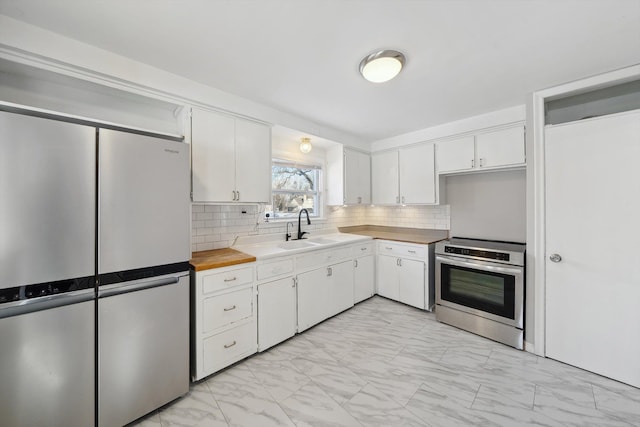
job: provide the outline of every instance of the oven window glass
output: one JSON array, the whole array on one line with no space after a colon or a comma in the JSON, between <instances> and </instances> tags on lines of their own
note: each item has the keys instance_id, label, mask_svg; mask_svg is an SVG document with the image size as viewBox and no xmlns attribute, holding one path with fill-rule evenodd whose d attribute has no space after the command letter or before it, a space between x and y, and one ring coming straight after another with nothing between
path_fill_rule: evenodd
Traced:
<instances>
[{"instance_id":1,"label":"oven window glass","mask_svg":"<svg viewBox=\"0 0 640 427\"><path fill-rule=\"evenodd\" d=\"M443 264L441 266L442 281L441 297L445 300L514 320L515 314L515 276Z\"/></svg>"}]
</instances>

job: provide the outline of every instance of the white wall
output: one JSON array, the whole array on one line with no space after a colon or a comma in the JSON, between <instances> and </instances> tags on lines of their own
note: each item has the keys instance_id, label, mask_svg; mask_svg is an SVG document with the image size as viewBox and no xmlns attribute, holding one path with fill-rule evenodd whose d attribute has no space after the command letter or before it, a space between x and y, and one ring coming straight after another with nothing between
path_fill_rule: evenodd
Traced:
<instances>
[{"instance_id":1,"label":"white wall","mask_svg":"<svg viewBox=\"0 0 640 427\"><path fill-rule=\"evenodd\" d=\"M450 219L451 223L450 231L452 236L519 242L526 243L526 181L525 170L501 171L452 176L446 178L447 201L450 205L451 213Z\"/></svg>"}]
</instances>

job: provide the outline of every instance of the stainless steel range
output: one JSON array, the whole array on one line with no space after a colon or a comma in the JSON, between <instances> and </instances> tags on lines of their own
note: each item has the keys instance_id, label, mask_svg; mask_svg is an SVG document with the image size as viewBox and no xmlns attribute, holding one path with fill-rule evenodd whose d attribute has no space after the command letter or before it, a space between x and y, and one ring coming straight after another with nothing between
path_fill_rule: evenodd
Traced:
<instances>
[{"instance_id":1,"label":"stainless steel range","mask_svg":"<svg viewBox=\"0 0 640 427\"><path fill-rule=\"evenodd\" d=\"M524 320L524 308L525 244L472 239L453 238L436 244L436 316L437 320L486 337L523 350Z\"/></svg>"}]
</instances>

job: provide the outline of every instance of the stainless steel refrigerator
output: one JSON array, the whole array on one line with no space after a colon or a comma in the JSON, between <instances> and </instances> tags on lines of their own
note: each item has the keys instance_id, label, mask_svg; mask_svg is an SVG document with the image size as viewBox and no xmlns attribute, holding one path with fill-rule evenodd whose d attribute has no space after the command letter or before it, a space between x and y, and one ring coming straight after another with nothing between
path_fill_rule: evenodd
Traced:
<instances>
[{"instance_id":1,"label":"stainless steel refrigerator","mask_svg":"<svg viewBox=\"0 0 640 427\"><path fill-rule=\"evenodd\" d=\"M96 128L0 111L0 425L5 426L88 426L94 425L95 413L95 257L96 233Z\"/></svg>"},{"instance_id":2,"label":"stainless steel refrigerator","mask_svg":"<svg viewBox=\"0 0 640 427\"><path fill-rule=\"evenodd\" d=\"M186 393L189 386L189 301L188 262L190 255L189 146L179 141L58 120L0 111L0 424L4 426L122 426Z\"/></svg>"},{"instance_id":3,"label":"stainless steel refrigerator","mask_svg":"<svg viewBox=\"0 0 640 427\"><path fill-rule=\"evenodd\" d=\"M189 285L188 261L190 256L189 146L183 143L110 130L99 129L99 198L98 271L99 275L98 308L98 423L99 427L122 426L188 392L189 384Z\"/></svg>"}]
</instances>

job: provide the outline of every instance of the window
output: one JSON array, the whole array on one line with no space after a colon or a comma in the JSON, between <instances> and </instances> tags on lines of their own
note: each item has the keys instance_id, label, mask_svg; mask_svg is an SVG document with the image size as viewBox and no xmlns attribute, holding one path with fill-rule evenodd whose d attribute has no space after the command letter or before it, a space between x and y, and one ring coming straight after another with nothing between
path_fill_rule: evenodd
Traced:
<instances>
[{"instance_id":1,"label":"window","mask_svg":"<svg viewBox=\"0 0 640 427\"><path fill-rule=\"evenodd\" d=\"M302 165L287 161L274 160L272 164L272 195L273 213L275 218L285 218L298 216L300 210L304 208L308 210L310 216L318 217L320 214L320 195L319 188L321 172L321 167L312 165Z\"/></svg>"}]
</instances>

